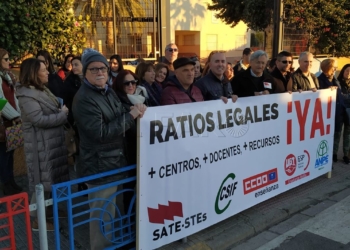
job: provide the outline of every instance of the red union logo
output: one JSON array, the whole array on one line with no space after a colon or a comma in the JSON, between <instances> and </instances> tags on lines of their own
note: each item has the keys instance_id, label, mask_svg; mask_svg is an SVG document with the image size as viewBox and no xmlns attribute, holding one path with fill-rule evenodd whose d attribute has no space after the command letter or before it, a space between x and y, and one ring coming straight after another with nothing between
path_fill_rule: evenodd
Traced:
<instances>
[{"instance_id":1,"label":"red union logo","mask_svg":"<svg viewBox=\"0 0 350 250\"><path fill-rule=\"evenodd\" d=\"M288 176L292 176L295 173L296 169L296 162L297 164L296 158L293 154L289 154L286 158L285 160L284 167L285 168L285 172Z\"/></svg>"},{"instance_id":2,"label":"red union logo","mask_svg":"<svg viewBox=\"0 0 350 250\"><path fill-rule=\"evenodd\" d=\"M148 206L148 211L149 221L150 223L163 224L164 224L164 220L174 220L175 216L179 217L183 217L183 213L182 204L181 202L176 202L168 201L168 205L164 205L158 204L158 208L149 208Z\"/></svg>"},{"instance_id":3,"label":"red union logo","mask_svg":"<svg viewBox=\"0 0 350 250\"><path fill-rule=\"evenodd\" d=\"M253 176L245 179L244 178L243 183L244 193L245 195L249 193L262 188L273 183L278 182L278 179L277 168L270 170Z\"/></svg>"}]
</instances>

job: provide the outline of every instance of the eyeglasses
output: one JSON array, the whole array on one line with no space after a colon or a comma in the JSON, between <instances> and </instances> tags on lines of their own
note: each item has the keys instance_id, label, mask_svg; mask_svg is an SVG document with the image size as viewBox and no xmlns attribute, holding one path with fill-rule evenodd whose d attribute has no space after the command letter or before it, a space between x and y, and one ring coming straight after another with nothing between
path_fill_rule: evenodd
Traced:
<instances>
[{"instance_id":1,"label":"eyeglasses","mask_svg":"<svg viewBox=\"0 0 350 250\"><path fill-rule=\"evenodd\" d=\"M97 74L99 70L100 71L103 73L107 72L108 68L106 67L103 67L99 68L89 68L88 71L89 69L92 74Z\"/></svg>"},{"instance_id":2,"label":"eyeglasses","mask_svg":"<svg viewBox=\"0 0 350 250\"><path fill-rule=\"evenodd\" d=\"M9 58L3 58L7 63L9 60Z\"/></svg>"},{"instance_id":3,"label":"eyeglasses","mask_svg":"<svg viewBox=\"0 0 350 250\"><path fill-rule=\"evenodd\" d=\"M176 48L171 48L167 49L169 52L178 52L178 49Z\"/></svg>"},{"instance_id":4,"label":"eyeglasses","mask_svg":"<svg viewBox=\"0 0 350 250\"><path fill-rule=\"evenodd\" d=\"M293 61L289 61L285 60L280 62L284 63L282 64L288 64L286 63L292 64Z\"/></svg>"},{"instance_id":5,"label":"eyeglasses","mask_svg":"<svg viewBox=\"0 0 350 250\"><path fill-rule=\"evenodd\" d=\"M129 86L131 82L132 85L137 85L135 84L139 81L135 80L130 80L132 81L128 81L124 82L124 85Z\"/></svg>"}]
</instances>

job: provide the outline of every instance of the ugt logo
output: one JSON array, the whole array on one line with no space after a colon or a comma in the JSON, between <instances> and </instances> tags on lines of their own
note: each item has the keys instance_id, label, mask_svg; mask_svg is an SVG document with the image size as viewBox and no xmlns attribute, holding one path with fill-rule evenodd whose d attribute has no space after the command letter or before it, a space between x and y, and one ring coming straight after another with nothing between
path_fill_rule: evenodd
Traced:
<instances>
[{"instance_id":1,"label":"ugt logo","mask_svg":"<svg viewBox=\"0 0 350 250\"><path fill-rule=\"evenodd\" d=\"M328 151L329 147L328 148L328 143L326 140L322 140L319 144L317 149L316 156L315 168L318 168L328 163L329 159Z\"/></svg>"},{"instance_id":2,"label":"ugt logo","mask_svg":"<svg viewBox=\"0 0 350 250\"><path fill-rule=\"evenodd\" d=\"M218 214L222 214L229 206L232 200L232 197L236 188L238 182L234 182L235 176L235 174L231 173L223 180L223 181L217 194L215 205L215 212Z\"/></svg>"}]
</instances>

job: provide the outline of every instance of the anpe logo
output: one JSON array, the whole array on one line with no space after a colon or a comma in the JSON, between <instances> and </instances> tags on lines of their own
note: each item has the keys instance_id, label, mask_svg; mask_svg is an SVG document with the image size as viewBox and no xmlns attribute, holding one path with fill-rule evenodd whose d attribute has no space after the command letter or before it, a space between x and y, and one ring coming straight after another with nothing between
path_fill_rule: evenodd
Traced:
<instances>
[{"instance_id":1,"label":"anpe logo","mask_svg":"<svg viewBox=\"0 0 350 250\"><path fill-rule=\"evenodd\" d=\"M218 214L222 214L229 206L232 200L231 198L234 194L234 190L235 191L237 187L236 187L238 182L234 182L235 176L235 174L231 173L223 180L223 181L221 185L216 198L215 207L215 212Z\"/></svg>"},{"instance_id":2,"label":"anpe logo","mask_svg":"<svg viewBox=\"0 0 350 250\"><path fill-rule=\"evenodd\" d=\"M277 168L270 170L253 176L245 179L244 178L243 183L244 193L245 195L254 191L260 189L273 183L278 182L278 179Z\"/></svg>"},{"instance_id":3,"label":"anpe logo","mask_svg":"<svg viewBox=\"0 0 350 250\"><path fill-rule=\"evenodd\" d=\"M316 156L315 168L318 168L328 163L329 159L328 150L328 142L326 140L322 140L319 144L317 149Z\"/></svg>"},{"instance_id":4,"label":"anpe logo","mask_svg":"<svg viewBox=\"0 0 350 250\"><path fill-rule=\"evenodd\" d=\"M285 168L285 172L288 176L292 176L295 172L296 171L296 167L297 161L295 155L291 154L290 154L286 157L284 167Z\"/></svg>"}]
</instances>

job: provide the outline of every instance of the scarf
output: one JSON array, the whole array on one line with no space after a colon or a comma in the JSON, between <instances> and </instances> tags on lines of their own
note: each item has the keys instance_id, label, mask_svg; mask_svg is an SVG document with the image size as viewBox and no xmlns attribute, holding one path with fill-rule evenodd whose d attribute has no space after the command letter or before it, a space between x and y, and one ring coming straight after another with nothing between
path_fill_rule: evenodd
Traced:
<instances>
[{"instance_id":1,"label":"scarf","mask_svg":"<svg viewBox=\"0 0 350 250\"><path fill-rule=\"evenodd\" d=\"M46 95L50 98L57 108L58 106L59 108L59 103L57 97L54 95L52 93L46 86L44 86L44 90L43 90Z\"/></svg>"},{"instance_id":2,"label":"scarf","mask_svg":"<svg viewBox=\"0 0 350 250\"><path fill-rule=\"evenodd\" d=\"M3 70L1 71L0 69L0 76L3 80L7 82L7 83L13 90L14 86L14 83L16 83L16 79L14 75L8 71Z\"/></svg>"}]
</instances>

